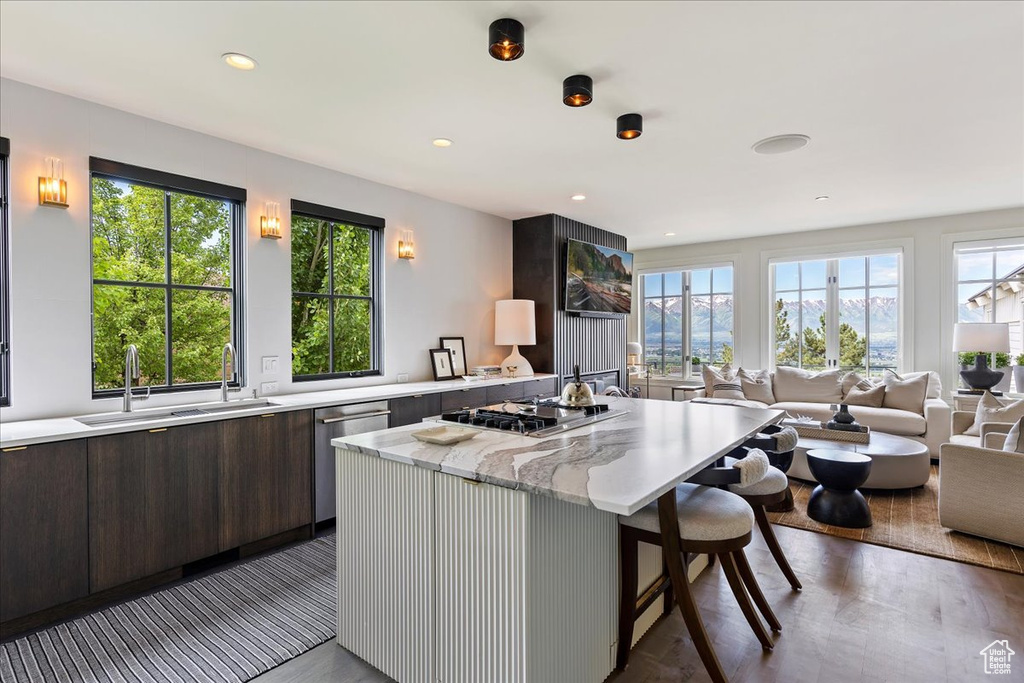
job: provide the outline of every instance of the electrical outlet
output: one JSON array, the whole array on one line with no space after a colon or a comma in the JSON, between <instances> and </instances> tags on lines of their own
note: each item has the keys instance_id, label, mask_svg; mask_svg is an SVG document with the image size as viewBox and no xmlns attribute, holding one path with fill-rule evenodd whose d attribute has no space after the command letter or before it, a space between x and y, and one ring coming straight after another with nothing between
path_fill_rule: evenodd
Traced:
<instances>
[{"instance_id":1,"label":"electrical outlet","mask_svg":"<svg viewBox=\"0 0 1024 683\"><path fill-rule=\"evenodd\" d=\"M408 373L399 373L396 377L397 383L406 383L409 381L409 377Z\"/></svg>"},{"instance_id":2,"label":"electrical outlet","mask_svg":"<svg viewBox=\"0 0 1024 683\"><path fill-rule=\"evenodd\" d=\"M264 356L262 359L262 370L265 375L269 374L272 375L278 373L278 368L279 356Z\"/></svg>"},{"instance_id":3,"label":"electrical outlet","mask_svg":"<svg viewBox=\"0 0 1024 683\"><path fill-rule=\"evenodd\" d=\"M278 392L278 382L261 382L260 392L262 395L273 394Z\"/></svg>"}]
</instances>

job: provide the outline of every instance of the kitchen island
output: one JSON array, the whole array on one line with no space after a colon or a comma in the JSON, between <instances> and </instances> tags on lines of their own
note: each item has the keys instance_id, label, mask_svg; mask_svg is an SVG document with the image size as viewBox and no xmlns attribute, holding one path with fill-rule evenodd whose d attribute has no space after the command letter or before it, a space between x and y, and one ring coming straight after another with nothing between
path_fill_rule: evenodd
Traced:
<instances>
[{"instance_id":1,"label":"kitchen island","mask_svg":"<svg viewBox=\"0 0 1024 683\"><path fill-rule=\"evenodd\" d=\"M513 681L601 682L613 668L618 605L617 515L628 515L657 500L668 547L677 546L674 487L783 415L777 411L630 399L606 399L613 409L629 411L615 418L541 438L483 430L475 438L452 446L425 445L412 437L424 424L335 439L338 489L338 643L400 682ZM669 566L674 580L684 580L678 556Z\"/></svg>"}]
</instances>

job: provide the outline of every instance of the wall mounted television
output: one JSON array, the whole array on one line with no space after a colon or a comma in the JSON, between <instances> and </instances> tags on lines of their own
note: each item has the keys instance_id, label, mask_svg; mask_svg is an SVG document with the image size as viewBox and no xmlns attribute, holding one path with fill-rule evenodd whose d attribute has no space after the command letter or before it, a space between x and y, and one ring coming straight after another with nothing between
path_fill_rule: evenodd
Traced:
<instances>
[{"instance_id":1,"label":"wall mounted television","mask_svg":"<svg viewBox=\"0 0 1024 683\"><path fill-rule=\"evenodd\" d=\"M633 269L633 253L571 239L567 242L565 264L565 311L583 316L600 317L620 317L629 314L631 306Z\"/></svg>"}]
</instances>

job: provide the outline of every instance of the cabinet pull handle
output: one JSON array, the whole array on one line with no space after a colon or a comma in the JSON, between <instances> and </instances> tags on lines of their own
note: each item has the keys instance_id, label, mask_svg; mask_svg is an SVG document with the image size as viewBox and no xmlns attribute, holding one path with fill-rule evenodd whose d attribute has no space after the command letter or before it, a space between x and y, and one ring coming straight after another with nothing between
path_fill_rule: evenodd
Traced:
<instances>
[{"instance_id":1,"label":"cabinet pull handle","mask_svg":"<svg viewBox=\"0 0 1024 683\"><path fill-rule=\"evenodd\" d=\"M417 398L415 399L423 398L423 395L421 394L419 395L413 395L412 398Z\"/></svg>"},{"instance_id":2,"label":"cabinet pull handle","mask_svg":"<svg viewBox=\"0 0 1024 683\"><path fill-rule=\"evenodd\" d=\"M351 420L390 415L392 411L388 410L381 410L379 411L348 415L330 418L322 418L320 421L321 424L329 424Z\"/></svg>"},{"instance_id":3,"label":"cabinet pull handle","mask_svg":"<svg viewBox=\"0 0 1024 683\"><path fill-rule=\"evenodd\" d=\"M258 417L262 418L270 418L275 417L275 414L263 414Z\"/></svg>"},{"instance_id":4,"label":"cabinet pull handle","mask_svg":"<svg viewBox=\"0 0 1024 683\"><path fill-rule=\"evenodd\" d=\"M13 452L18 451L25 450L29 447L25 446L19 446L17 447L11 447L2 449L3 452Z\"/></svg>"},{"instance_id":5,"label":"cabinet pull handle","mask_svg":"<svg viewBox=\"0 0 1024 683\"><path fill-rule=\"evenodd\" d=\"M149 433L155 433L166 432L168 428L157 428L153 429L148 429Z\"/></svg>"},{"instance_id":6,"label":"cabinet pull handle","mask_svg":"<svg viewBox=\"0 0 1024 683\"><path fill-rule=\"evenodd\" d=\"M462 482L469 485L478 486L481 482L474 480L463 478L462 477Z\"/></svg>"}]
</instances>

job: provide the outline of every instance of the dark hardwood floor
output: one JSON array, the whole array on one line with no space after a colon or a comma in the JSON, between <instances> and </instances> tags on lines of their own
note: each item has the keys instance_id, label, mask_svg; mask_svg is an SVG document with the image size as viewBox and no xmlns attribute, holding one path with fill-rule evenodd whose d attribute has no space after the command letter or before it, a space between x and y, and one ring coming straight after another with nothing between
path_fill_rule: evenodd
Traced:
<instances>
[{"instance_id":1,"label":"dark hardwood floor","mask_svg":"<svg viewBox=\"0 0 1024 683\"><path fill-rule=\"evenodd\" d=\"M1008 639L1011 649L1024 653L1024 577L810 532L776 526L777 535L805 588L800 594L792 591L757 534L747 553L762 588L784 627L773 652L763 652L743 617L718 566L704 572L693 585L701 613L725 671L733 683L924 683L986 681L994 678L984 674L980 650L996 639ZM709 681L677 611L653 625L633 651L627 671L609 676L607 683L703 682ZM255 679L260 683L373 682L390 680L331 641ZM1024 654L1018 654L1010 677L1000 675L999 680L1024 681Z\"/></svg>"}]
</instances>

